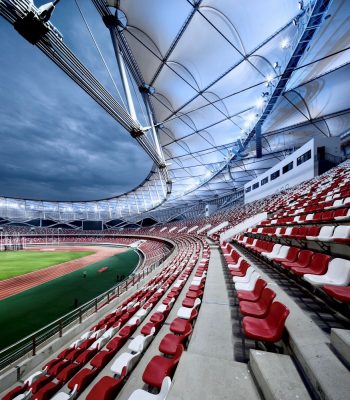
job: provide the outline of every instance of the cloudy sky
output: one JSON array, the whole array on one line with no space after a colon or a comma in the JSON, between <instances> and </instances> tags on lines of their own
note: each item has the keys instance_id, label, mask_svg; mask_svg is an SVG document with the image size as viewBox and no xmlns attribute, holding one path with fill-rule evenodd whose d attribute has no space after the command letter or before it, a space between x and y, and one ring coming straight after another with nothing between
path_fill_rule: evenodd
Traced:
<instances>
[{"instance_id":1,"label":"cloudy sky","mask_svg":"<svg viewBox=\"0 0 350 400\"><path fill-rule=\"evenodd\" d=\"M24 40L4 19L0 19L0 196L55 200L85 200L100 199L122 193L133 188L144 179L150 170L152 163L139 146L118 124L72 81L35 47ZM65 41L80 59L111 92L116 93L111 81L73 0L62 0L57 7L52 21L63 34ZM113 51L108 32L102 23L98 14L88 1L79 0L97 41L114 75L115 80L119 81ZM36 0L35 4L39 5L48 2Z\"/></svg>"}]
</instances>

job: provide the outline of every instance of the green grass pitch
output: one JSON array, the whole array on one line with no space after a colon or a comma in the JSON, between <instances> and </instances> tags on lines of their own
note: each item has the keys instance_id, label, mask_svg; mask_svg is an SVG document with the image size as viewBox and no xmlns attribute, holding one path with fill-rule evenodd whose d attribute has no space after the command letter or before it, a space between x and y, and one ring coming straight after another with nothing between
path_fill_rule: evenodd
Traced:
<instances>
[{"instance_id":1,"label":"green grass pitch","mask_svg":"<svg viewBox=\"0 0 350 400\"><path fill-rule=\"evenodd\" d=\"M90 251L55 251L51 252L47 251L15 251L13 252L0 252L0 281L28 273L33 271L42 269L86 256L94 253Z\"/></svg>"},{"instance_id":2,"label":"green grass pitch","mask_svg":"<svg viewBox=\"0 0 350 400\"><path fill-rule=\"evenodd\" d=\"M29 335L73 310L77 301L79 306L106 291L132 272L137 265L139 258L138 254L133 250L129 250L105 259L68 274L45 283L0 301L0 350ZM97 272L104 267L108 268L103 272Z\"/></svg>"}]
</instances>

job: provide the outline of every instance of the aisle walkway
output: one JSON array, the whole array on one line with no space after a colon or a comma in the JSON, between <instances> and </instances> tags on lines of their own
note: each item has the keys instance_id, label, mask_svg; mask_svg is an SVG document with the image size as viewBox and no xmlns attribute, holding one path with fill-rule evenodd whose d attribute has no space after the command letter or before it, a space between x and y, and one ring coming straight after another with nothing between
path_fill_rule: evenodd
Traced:
<instances>
[{"instance_id":1,"label":"aisle walkway","mask_svg":"<svg viewBox=\"0 0 350 400\"><path fill-rule=\"evenodd\" d=\"M181 358L178 368L175 374L168 400L211 400L218 399L223 400L235 398L236 400L245 399L254 400L260 398L248 369L247 364L234 361L234 344L232 332L231 312L221 257L217 246L211 246L211 255L203 300L191 340L188 348Z\"/></svg>"}]
</instances>

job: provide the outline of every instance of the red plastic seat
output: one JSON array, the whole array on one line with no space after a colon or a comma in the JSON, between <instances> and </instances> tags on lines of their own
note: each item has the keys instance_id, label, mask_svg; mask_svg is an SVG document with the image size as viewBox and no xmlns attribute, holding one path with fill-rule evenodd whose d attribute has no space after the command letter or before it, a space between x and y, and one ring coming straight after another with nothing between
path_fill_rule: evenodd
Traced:
<instances>
[{"instance_id":1,"label":"red plastic seat","mask_svg":"<svg viewBox=\"0 0 350 400\"><path fill-rule=\"evenodd\" d=\"M164 314L161 312L156 312L150 317L150 321L157 324L158 323L162 322L164 319Z\"/></svg>"},{"instance_id":2,"label":"red plastic seat","mask_svg":"<svg viewBox=\"0 0 350 400\"><path fill-rule=\"evenodd\" d=\"M250 266L250 265L246 260L242 260L242 261L239 268L235 269L230 269L230 273L232 277L233 276L242 277L246 275L247 270Z\"/></svg>"},{"instance_id":3,"label":"red plastic seat","mask_svg":"<svg viewBox=\"0 0 350 400\"><path fill-rule=\"evenodd\" d=\"M188 290L187 294L186 292L186 297L189 298L193 298L195 299L199 297L200 298L202 297L204 292L202 291L204 290L191 291L193 290Z\"/></svg>"},{"instance_id":4,"label":"red plastic seat","mask_svg":"<svg viewBox=\"0 0 350 400\"><path fill-rule=\"evenodd\" d=\"M245 336L252 339L257 340L272 342L277 342L281 339L283 332L286 320L290 312L288 308L283 304L276 301L271 306L268 315L263 319L251 317L248 316L243 318L243 324L242 322L243 329Z\"/></svg>"},{"instance_id":5,"label":"red plastic seat","mask_svg":"<svg viewBox=\"0 0 350 400\"><path fill-rule=\"evenodd\" d=\"M125 343L127 339L127 338L117 336L110 341L108 343L106 347L109 350L114 352L114 353L118 351Z\"/></svg>"},{"instance_id":6,"label":"red plastic seat","mask_svg":"<svg viewBox=\"0 0 350 400\"><path fill-rule=\"evenodd\" d=\"M32 392L34 394L37 392L49 382L53 380L52 376L44 375L43 375L34 382L33 382L31 386Z\"/></svg>"},{"instance_id":7,"label":"red plastic seat","mask_svg":"<svg viewBox=\"0 0 350 400\"><path fill-rule=\"evenodd\" d=\"M172 322L169 328L171 332L176 333L174 334L182 335L187 331L188 327L188 325L191 325L189 321L181 318L175 318Z\"/></svg>"},{"instance_id":8,"label":"red plastic seat","mask_svg":"<svg viewBox=\"0 0 350 400\"><path fill-rule=\"evenodd\" d=\"M49 368L48 369L48 374L52 376L57 376L64 368L70 364L70 361L66 360L60 360L59 362L54 364L54 365Z\"/></svg>"},{"instance_id":9,"label":"red plastic seat","mask_svg":"<svg viewBox=\"0 0 350 400\"><path fill-rule=\"evenodd\" d=\"M350 302L350 286L346 286L324 285L323 288L324 290L328 295L341 302Z\"/></svg>"},{"instance_id":10,"label":"red plastic seat","mask_svg":"<svg viewBox=\"0 0 350 400\"><path fill-rule=\"evenodd\" d=\"M82 368L82 365L81 365L73 363L63 369L57 376L56 379L62 383L63 383L67 382L78 370Z\"/></svg>"},{"instance_id":11,"label":"red plastic seat","mask_svg":"<svg viewBox=\"0 0 350 400\"><path fill-rule=\"evenodd\" d=\"M181 335L175 335L170 333L165 335L161 341L159 345L159 351L160 351L165 354L170 355L175 355L177 348L179 344L183 344L186 339L190 336L192 332L192 328L191 324L188 324L183 334Z\"/></svg>"},{"instance_id":12,"label":"red plastic seat","mask_svg":"<svg viewBox=\"0 0 350 400\"><path fill-rule=\"evenodd\" d=\"M248 291L242 290L237 291L237 298L241 301L250 301L254 302L258 300L261 294L265 286L266 288L267 283L266 281L260 278L259 278L256 283L254 288L252 291Z\"/></svg>"},{"instance_id":13,"label":"red plastic seat","mask_svg":"<svg viewBox=\"0 0 350 400\"><path fill-rule=\"evenodd\" d=\"M95 342L95 339L93 338L89 338L91 339L87 339L82 342L79 346L79 348L84 350L88 349L91 345L91 344Z\"/></svg>"},{"instance_id":14,"label":"red plastic seat","mask_svg":"<svg viewBox=\"0 0 350 400\"><path fill-rule=\"evenodd\" d=\"M47 400L51 398L61 387L62 386L61 383L58 383L50 382L43 387L34 395L33 394L32 400Z\"/></svg>"},{"instance_id":15,"label":"red plastic seat","mask_svg":"<svg viewBox=\"0 0 350 400\"><path fill-rule=\"evenodd\" d=\"M269 288L265 287L262 292L260 298L255 302L245 301L241 301L239 305L241 314L245 316L249 316L259 318L264 318L268 313L273 300L276 296L275 292Z\"/></svg>"},{"instance_id":16,"label":"red plastic seat","mask_svg":"<svg viewBox=\"0 0 350 400\"><path fill-rule=\"evenodd\" d=\"M154 356L147 365L144 371L142 378L145 383L149 385L160 389L163 381L166 376L172 377L175 369L184 350L184 347L180 344L177 348L176 352L173 358L167 358L163 356Z\"/></svg>"},{"instance_id":17,"label":"red plastic seat","mask_svg":"<svg viewBox=\"0 0 350 400\"><path fill-rule=\"evenodd\" d=\"M304 268L305 267L309 264L314 253L312 251L308 250L301 250L298 255L296 261L292 262L288 262L282 261L281 264L283 268L290 269L294 267Z\"/></svg>"},{"instance_id":18,"label":"red plastic seat","mask_svg":"<svg viewBox=\"0 0 350 400\"><path fill-rule=\"evenodd\" d=\"M132 324L134 325L127 325L122 328L118 333L119 336L122 337L129 338L136 330L138 325L136 324Z\"/></svg>"},{"instance_id":19,"label":"red plastic seat","mask_svg":"<svg viewBox=\"0 0 350 400\"><path fill-rule=\"evenodd\" d=\"M85 400L113 400L117 395L120 390L126 375L123 375L117 379L107 376L102 377L92 388L88 394Z\"/></svg>"},{"instance_id":20,"label":"red plastic seat","mask_svg":"<svg viewBox=\"0 0 350 400\"><path fill-rule=\"evenodd\" d=\"M88 349L83 352L77 357L75 361L79 364L83 365L85 364L97 353L98 349L96 348L94 349Z\"/></svg>"},{"instance_id":21,"label":"red plastic seat","mask_svg":"<svg viewBox=\"0 0 350 400\"><path fill-rule=\"evenodd\" d=\"M28 385L27 384L25 385L17 386L10 391L3 397L2 396L2 400L11 400L17 396L23 393L27 390Z\"/></svg>"},{"instance_id":22,"label":"red plastic seat","mask_svg":"<svg viewBox=\"0 0 350 400\"><path fill-rule=\"evenodd\" d=\"M301 276L305 274L322 275L326 273L327 271L329 262L331 258L330 256L325 254L319 253L314 253L308 266L306 267L292 267L291 270L295 275Z\"/></svg>"},{"instance_id":23,"label":"red plastic seat","mask_svg":"<svg viewBox=\"0 0 350 400\"><path fill-rule=\"evenodd\" d=\"M68 382L68 385L67 385L70 390L74 389L75 385L78 385L77 392L80 393L89 385L98 373L100 371L97 369L91 369L85 368L81 370Z\"/></svg>"},{"instance_id":24,"label":"red plastic seat","mask_svg":"<svg viewBox=\"0 0 350 400\"><path fill-rule=\"evenodd\" d=\"M113 357L115 353L111 351L103 350L96 354L94 358L90 361L90 365L94 367L94 368L101 369L107 365L108 363Z\"/></svg>"},{"instance_id":25,"label":"red plastic seat","mask_svg":"<svg viewBox=\"0 0 350 400\"><path fill-rule=\"evenodd\" d=\"M285 262L290 263L292 263L296 261L300 251L300 249L295 247L290 247L288 251L287 256L284 258L276 258L272 261L279 263Z\"/></svg>"},{"instance_id":26,"label":"red plastic seat","mask_svg":"<svg viewBox=\"0 0 350 400\"><path fill-rule=\"evenodd\" d=\"M185 298L182 303L182 306L188 308L193 308L196 300L196 298L192 298L186 297Z\"/></svg>"}]
</instances>

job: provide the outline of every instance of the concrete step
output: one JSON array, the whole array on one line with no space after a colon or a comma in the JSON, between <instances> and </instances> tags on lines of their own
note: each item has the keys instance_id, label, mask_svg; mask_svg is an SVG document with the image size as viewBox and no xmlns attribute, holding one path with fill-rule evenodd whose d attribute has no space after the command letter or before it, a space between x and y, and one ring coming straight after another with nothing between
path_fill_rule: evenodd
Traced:
<instances>
[{"instance_id":1,"label":"concrete step","mask_svg":"<svg viewBox=\"0 0 350 400\"><path fill-rule=\"evenodd\" d=\"M350 330L332 328L331 333L331 343L336 353L344 364L349 368L350 366Z\"/></svg>"},{"instance_id":2,"label":"concrete step","mask_svg":"<svg viewBox=\"0 0 350 400\"><path fill-rule=\"evenodd\" d=\"M181 357L178 368L177 368L167 400L261 400L260 396L246 364L237 362L204 356L188 352L185 352Z\"/></svg>"},{"instance_id":3,"label":"concrete step","mask_svg":"<svg viewBox=\"0 0 350 400\"><path fill-rule=\"evenodd\" d=\"M259 387L264 396L265 399L272 400L293 400L298 399L307 400L311 398L290 356L255 350L250 350L250 366Z\"/></svg>"}]
</instances>

